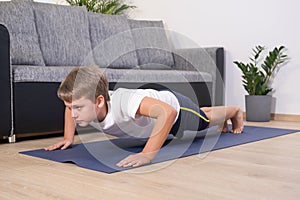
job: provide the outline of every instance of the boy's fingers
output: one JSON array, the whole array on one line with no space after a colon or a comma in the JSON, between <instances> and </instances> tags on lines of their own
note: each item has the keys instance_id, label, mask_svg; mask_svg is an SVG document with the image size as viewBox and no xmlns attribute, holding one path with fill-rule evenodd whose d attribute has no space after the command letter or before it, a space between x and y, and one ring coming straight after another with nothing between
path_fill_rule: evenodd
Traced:
<instances>
[{"instance_id":1,"label":"boy's fingers","mask_svg":"<svg viewBox=\"0 0 300 200\"><path fill-rule=\"evenodd\" d=\"M54 145L44 148L46 151L50 151L55 149Z\"/></svg>"},{"instance_id":2,"label":"boy's fingers","mask_svg":"<svg viewBox=\"0 0 300 200\"><path fill-rule=\"evenodd\" d=\"M130 167L136 167L140 166L144 164L145 164L147 163L142 161L136 160L132 161L123 162L119 164L116 165L119 167L125 167L123 168Z\"/></svg>"},{"instance_id":3,"label":"boy's fingers","mask_svg":"<svg viewBox=\"0 0 300 200\"><path fill-rule=\"evenodd\" d=\"M63 150L64 150L68 148L71 144L69 142L65 142L62 148L60 149Z\"/></svg>"},{"instance_id":4,"label":"boy's fingers","mask_svg":"<svg viewBox=\"0 0 300 200\"><path fill-rule=\"evenodd\" d=\"M122 167L125 163L123 159L122 161L121 161L118 163L117 164L118 167Z\"/></svg>"},{"instance_id":5,"label":"boy's fingers","mask_svg":"<svg viewBox=\"0 0 300 200\"><path fill-rule=\"evenodd\" d=\"M145 157L140 154L134 154L136 155L131 155L126 158L122 160L119 163L115 164L119 167L131 167L129 166L135 167L143 165L149 163L150 161L149 159Z\"/></svg>"},{"instance_id":6,"label":"boy's fingers","mask_svg":"<svg viewBox=\"0 0 300 200\"><path fill-rule=\"evenodd\" d=\"M122 160L118 163L117 164L118 167L125 167L126 166L131 162L128 157Z\"/></svg>"},{"instance_id":7,"label":"boy's fingers","mask_svg":"<svg viewBox=\"0 0 300 200\"><path fill-rule=\"evenodd\" d=\"M133 165L131 166L133 167L137 167L141 165L145 164L147 163L138 162Z\"/></svg>"},{"instance_id":8,"label":"boy's fingers","mask_svg":"<svg viewBox=\"0 0 300 200\"><path fill-rule=\"evenodd\" d=\"M64 142L61 142L57 143L48 147L45 148L45 150L51 151L56 149L60 147L64 144Z\"/></svg>"},{"instance_id":9,"label":"boy's fingers","mask_svg":"<svg viewBox=\"0 0 300 200\"><path fill-rule=\"evenodd\" d=\"M52 146L53 147L52 151L53 150L57 149L63 145L63 142L58 142L60 143L57 143Z\"/></svg>"}]
</instances>

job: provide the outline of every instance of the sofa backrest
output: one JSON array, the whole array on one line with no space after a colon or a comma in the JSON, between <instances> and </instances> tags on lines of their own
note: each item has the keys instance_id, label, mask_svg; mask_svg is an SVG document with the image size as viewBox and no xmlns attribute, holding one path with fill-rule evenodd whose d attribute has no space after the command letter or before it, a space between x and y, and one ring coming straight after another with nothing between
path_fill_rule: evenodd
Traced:
<instances>
[{"instance_id":1,"label":"sofa backrest","mask_svg":"<svg viewBox=\"0 0 300 200\"><path fill-rule=\"evenodd\" d=\"M39 38L41 50L44 58L45 64L54 66L85 65L90 64L90 56L92 51L89 33L89 27L86 7L77 7L40 3L33 3L34 12L35 14L37 31Z\"/></svg>"},{"instance_id":2,"label":"sofa backrest","mask_svg":"<svg viewBox=\"0 0 300 200\"><path fill-rule=\"evenodd\" d=\"M166 66L170 67L174 67L174 62L172 54L172 50L170 45L165 31L164 26L162 21L140 20L128 20L131 28L135 43L139 66L143 69L153 68L158 69L160 68L164 70Z\"/></svg>"},{"instance_id":3,"label":"sofa backrest","mask_svg":"<svg viewBox=\"0 0 300 200\"><path fill-rule=\"evenodd\" d=\"M95 62L98 66L102 67L119 68L133 68L137 66L138 62L136 53L135 49L135 45L131 31L126 17L118 15L109 15L93 13L89 13L88 16L89 22L89 26L91 41Z\"/></svg>"},{"instance_id":4,"label":"sofa backrest","mask_svg":"<svg viewBox=\"0 0 300 200\"><path fill-rule=\"evenodd\" d=\"M35 19L33 10L29 2L21 1L13 1L11 2L0 2L0 23L6 26L9 32L10 36L10 51L11 63L14 64L36 65L43 66L45 65L39 44L38 37L35 24Z\"/></svg>"},{"instance_id":5,"label":"sofa backrest","mask_svg":"<svg viewBox=\"0 0 300 200\"><path fill-rule=\"evenodd\" d=\"M123 16L88 13L85 7L59 5L34 2L30 0L23 1L19 0L14 0L10 2L0 2L0 23L8 27L11 38L11 53L12 65L63 66L78 66L98 64L100 67L121 68L136 68L138 65L140 69L163 69L174 66L174 61L164 27L162 21L131 20Z\"/></svg>"}]
</instances>

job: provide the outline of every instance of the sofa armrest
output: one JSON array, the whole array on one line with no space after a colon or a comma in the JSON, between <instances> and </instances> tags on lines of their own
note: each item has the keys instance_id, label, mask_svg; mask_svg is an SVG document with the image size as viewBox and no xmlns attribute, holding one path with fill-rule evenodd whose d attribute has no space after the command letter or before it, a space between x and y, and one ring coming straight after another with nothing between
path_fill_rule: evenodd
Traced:
<instances>
[{"instance_id":1,"label":"sofa armrest","mask_svg":"<svg viewBox=\"0 0 300 200\"><path fill-rule=\"evenodd\" d=\"M175 62L174 69L177 70L188 70L206 72L211 74L213 79L213 86L212 93L213 99L212 105L224 105L224 48L220 47L210 47L208 48L198 48L176 49L173 51L174 61Z\"/></svg>"},{"instance_id":2,"label":"sofa armrest","mask_svg":"<svg viewBox=\"0 0 300 200\"><path fill-rule=\"evenodd\" d=\"M1 95L0 102L0 120L1 118L0 127L0 136L10 136L10 135L12 131L12 118L11 111L12 107L11 102L11 87L12 87L11 83L10 50L10 44L9 33L7 29L4 25L0 24L0 91Z\"/></svg>"},{"instance_id":3,"label":"sofa armrest","mask_svg":"<svg viewBox=\"0 0 300 200\"><path fill-rule=\"evenodd\" d=\"M193 48L179 49L175 49L173 52L174 60L175 62L174 69L179 70L199 70L207 72L212 72L212 66L214 66L219 70L223 77L224 67L224 49L221 47L210 47L208 48Z\"/></svg>"}]
</instances>

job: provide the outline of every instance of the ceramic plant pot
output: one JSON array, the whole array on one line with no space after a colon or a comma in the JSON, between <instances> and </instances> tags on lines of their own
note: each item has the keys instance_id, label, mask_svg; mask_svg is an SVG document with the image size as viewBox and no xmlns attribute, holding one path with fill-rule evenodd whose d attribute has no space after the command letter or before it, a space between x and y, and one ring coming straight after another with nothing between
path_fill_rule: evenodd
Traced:
<instances>
[{"instance_id":1,"label":"ceramic plant pot","mask_svg":"<svg viewBox=\"0 0 300 200\"><path fill-rule=\"evenodd\" d=\"M246 110L246 121L261 122L266 122L270 121L271 105L272 101L272 97L267 95L247 95L245 96Z\"/></svg>"}]
</instances>

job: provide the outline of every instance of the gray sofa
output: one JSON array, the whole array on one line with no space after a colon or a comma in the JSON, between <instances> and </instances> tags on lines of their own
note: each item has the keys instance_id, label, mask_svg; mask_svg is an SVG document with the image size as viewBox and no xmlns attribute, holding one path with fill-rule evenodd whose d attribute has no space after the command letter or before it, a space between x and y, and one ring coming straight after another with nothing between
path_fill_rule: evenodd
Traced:
<instances>
[{"instance_id":1,"label":"gray sofa","mask_svg":"<svg viewBox=\"0 0 300 200\"><path fill-rule=\"evenodd\" d=\"M121 87L136 88L169 88L180 92L188 96L201 106L216 105L223 105L223 97L224 50L220 47L181 49L173 49L169 41L162 21L131 20L123 16L118 16L90 13L86 11L85 7L77 7L40 3L29 1L14 0L10 2L0 2L0 89L1 93L0 104L0 137L14 140L15 135L22 136L29 134L36 135L63 132L64 104L56 97L56 91L61 81L74 66L83 66L97 65L103 68L109 80L111 90Z\"/></svg>"}]
</instances>

